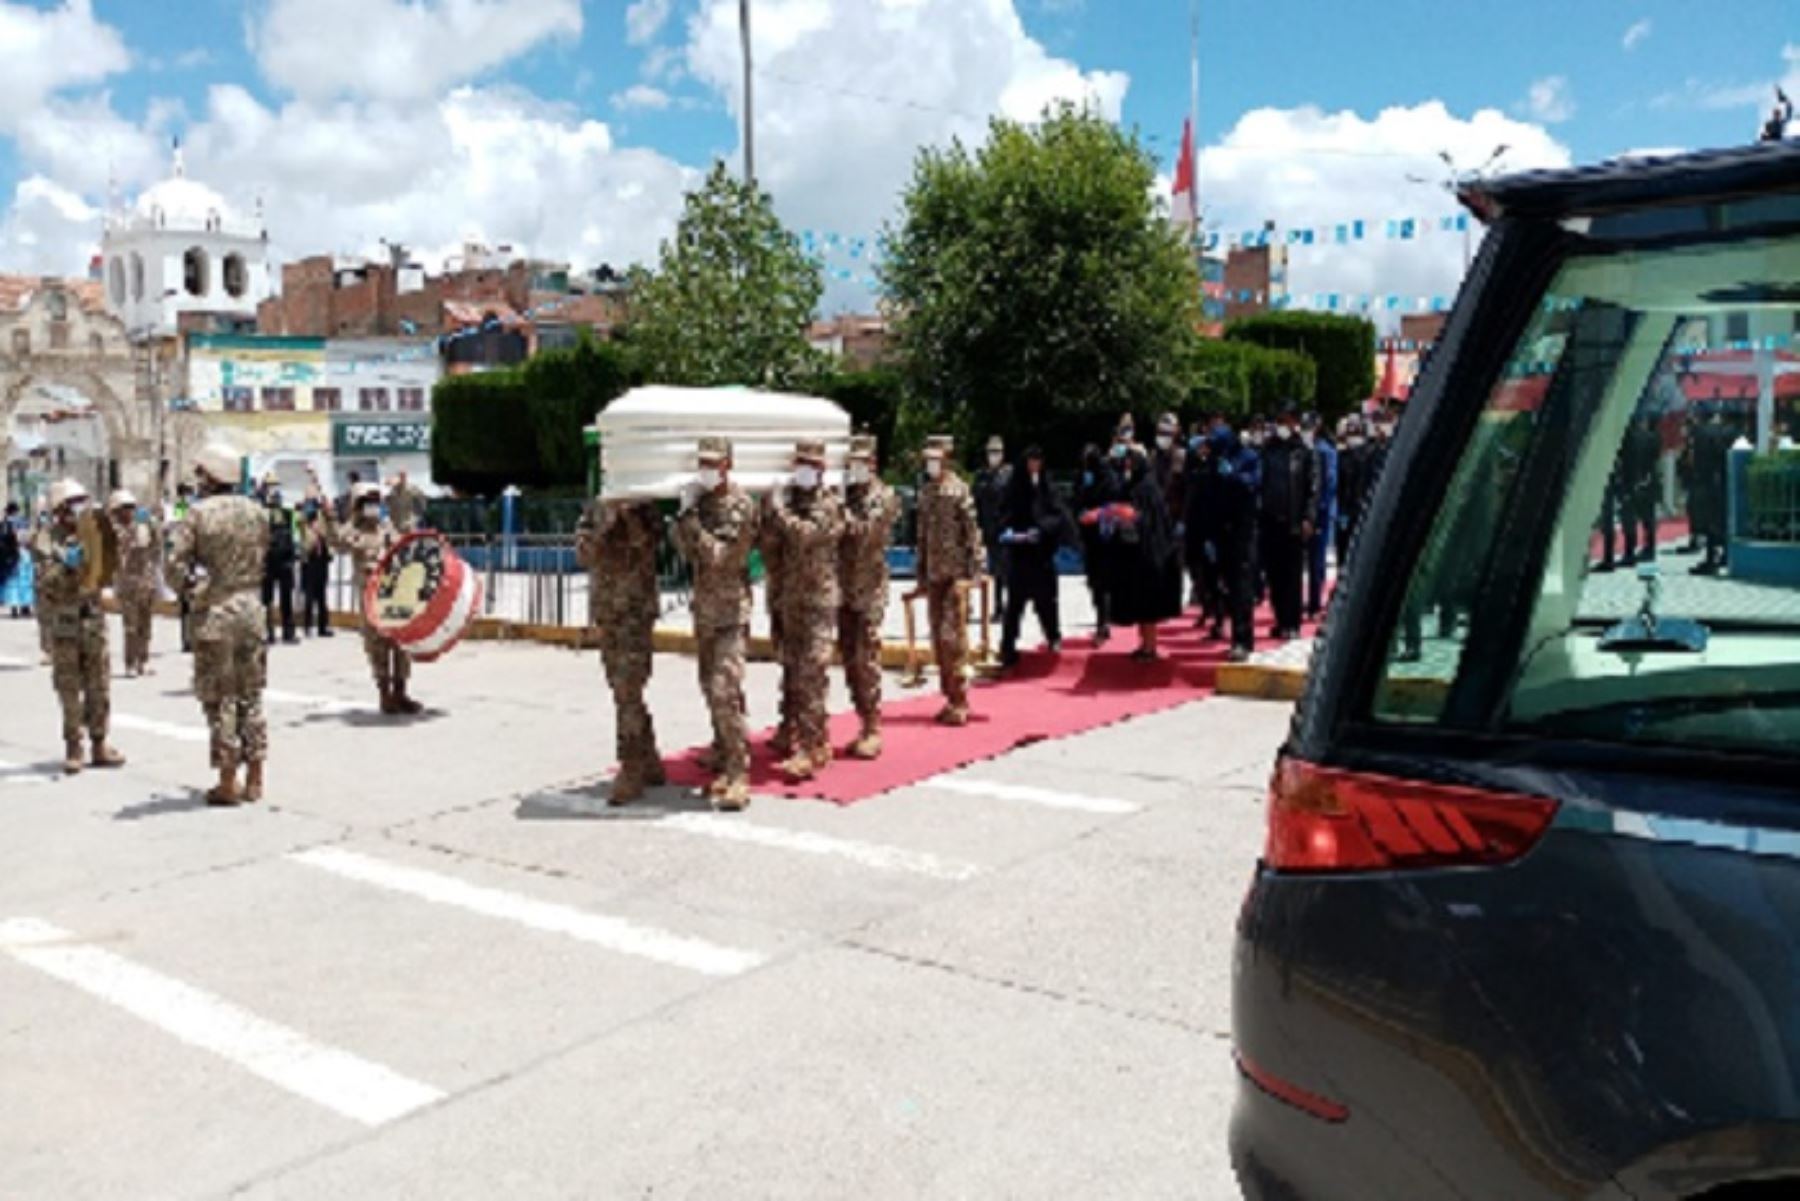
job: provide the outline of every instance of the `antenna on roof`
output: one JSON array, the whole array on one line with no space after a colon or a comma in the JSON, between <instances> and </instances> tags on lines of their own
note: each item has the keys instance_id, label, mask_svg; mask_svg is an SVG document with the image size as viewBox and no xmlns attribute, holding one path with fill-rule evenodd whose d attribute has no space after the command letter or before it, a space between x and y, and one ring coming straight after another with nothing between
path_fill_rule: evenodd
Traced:
<instances>
[{"instance_id":1,"label":"antenna on roof","mask_svg":"<svg viewBox=\"0 0 1800 1201\"><path fill-rule=\"evenodd\" d=\"M185 168L180 136L175 134L172 138L172 170L174 178L183 178L185 174Z\"/></svg>"}]
</instances>

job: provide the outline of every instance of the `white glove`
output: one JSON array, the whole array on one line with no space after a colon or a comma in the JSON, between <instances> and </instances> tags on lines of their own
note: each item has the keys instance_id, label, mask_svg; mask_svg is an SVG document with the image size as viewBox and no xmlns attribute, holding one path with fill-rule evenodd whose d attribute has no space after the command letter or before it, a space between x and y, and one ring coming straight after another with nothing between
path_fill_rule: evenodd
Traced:
<instances>
[{"instance_id":1,"label":"white glove","mask_svg":"<svg viewBox=\"0 0 1800 1201\"><path fill-rule=\"evenodd\" d=\"M683 490L680 500L680 510L684 513L696 505L701 495L701 486L695 482L687 485Z\"/></svg>"}]
</instances>

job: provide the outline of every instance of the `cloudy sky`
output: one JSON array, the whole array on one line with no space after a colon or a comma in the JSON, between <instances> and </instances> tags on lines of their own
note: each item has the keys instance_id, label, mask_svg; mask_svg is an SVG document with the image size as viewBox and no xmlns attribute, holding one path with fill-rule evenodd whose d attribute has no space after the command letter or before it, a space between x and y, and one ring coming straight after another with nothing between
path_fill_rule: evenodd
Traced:
<instances>
[{"instance_id":1,"label":"cloudy sky","mask_svg":"<svg viewBox=\"0 0 1800 1201\"><path fill-rule=\"evenodd\" d=\"M385 237L439 258L470 238L510 243L582 266L648 260L671 228L683 192L714 158L741 155L737 0L39 0L0 0L0 270L79 272L93 249L110 186L126 197L167 172L170 138L182 137L189 170L247 209L261 198L278 257L371 250ZM1790 0L1729 0L1730 21L1670 0L1514 0L1489 6L1406 0L1202 0L1202 205L1222 230L1449 212L1443 193L1408 176L1441 177L1440 150L1471 166L1505 143L1507 167L1555 165L1642 150L1748 141L1779 79L1800 97L1800 9ZM1057 97L1083 101L1137 129L1170 171L1188 102L1187 5L1180 0L755 0L758 172L793 227L869 238L891 217L917 147L979 137L992 113L1028 119ZM1462 264L1459 240L1435 236L1418 242L1294 251L1295 291L1450 293ZM829 295L836 308L868 302L866 291L840 284Z\"/></svg>"}]
</instances>

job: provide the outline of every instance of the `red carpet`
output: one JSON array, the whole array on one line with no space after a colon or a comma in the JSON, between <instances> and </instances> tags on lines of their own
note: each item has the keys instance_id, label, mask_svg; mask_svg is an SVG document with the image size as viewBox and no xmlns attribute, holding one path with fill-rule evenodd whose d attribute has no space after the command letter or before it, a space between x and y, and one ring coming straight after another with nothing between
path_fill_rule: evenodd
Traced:
<instances>
[{"instance_id":1,"label":"red carpet","mask_svg":"<svg viewBox=\"0 0 1800 1201\"><path fill-rule=\"evenodd\" d=\"M1117 631L1106 647L1096 651L1089 639L1065 641L1061 656L1026 651L1017 670L1000 680L972 684L970 724L953 730L933 721L943 703L930 670L926 689L902 690L889 675L884 710L884 755L874 763L839 758L813 781L791 786L779 772L766 744L772 730L753 735L752 792L760 796L820 799L847 805L1039 741L1072 735L1195 700L1212 693L1217 668L1229 650L1227 641L1206 641L1189 616L1161 627L1161 661L1145 663L1128 658L1137 641L1135 630ZM698 761L706 748L696 748L666 763L671 784L698 787L708 780ZM831 722L832 745L840 752L856 737L860 727L853 713L836 715ZM1265 610L1256 620L1259 639L1266 638L1270 618Z\"/></svg>"},{"instance_id":2,"label":"red carpet","mask_svg":"<svg viewBox=\"0 0 1800 1201\"><path fill-rule=\"evenodd\" d=\"M1660 519L1657 524L1656 538L1659 549L1672 543L1685 542L1690 536L1690 523L1686 516ZM1605 554L1605 546L1603 533L1596 531L1590 539L1590 557L1597 561ZM1615 546L1621 550L1623 546L1622 533L1615 532Z\"/></svg>"}]
</instances>

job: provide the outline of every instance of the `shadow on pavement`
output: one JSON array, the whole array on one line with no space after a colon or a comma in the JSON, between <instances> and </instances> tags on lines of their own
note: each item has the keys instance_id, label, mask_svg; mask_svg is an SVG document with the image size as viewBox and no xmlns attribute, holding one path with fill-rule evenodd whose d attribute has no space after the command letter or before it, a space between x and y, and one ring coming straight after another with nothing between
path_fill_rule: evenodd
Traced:
<instances>
[{"instance_id":1,"label":"shadow on pavement","mask_svg":"<svg viewBox=\"0 0 1800 1201\"><path fill-rule=\"evenodd\" d=\"M183 793L158 797L123 808L114 814L113 821L136 821L170 814L209 809L203 790L193 789Z\"/></svg>"},{"instance_id":2,"label":"shadow on pavement","mask_svg":"<svg viewBox=\"0 0 1800 1201\"><path fill-rule=\"evenodd\" d=\"M522 797L515 811L515 819L526 821L653 821L673 814L712 811L710 800L680 785L667 785L649 789L643 798L622 806L609 805L610 780L586 785L547 790Z\"/></svg>"}]
</instances>

